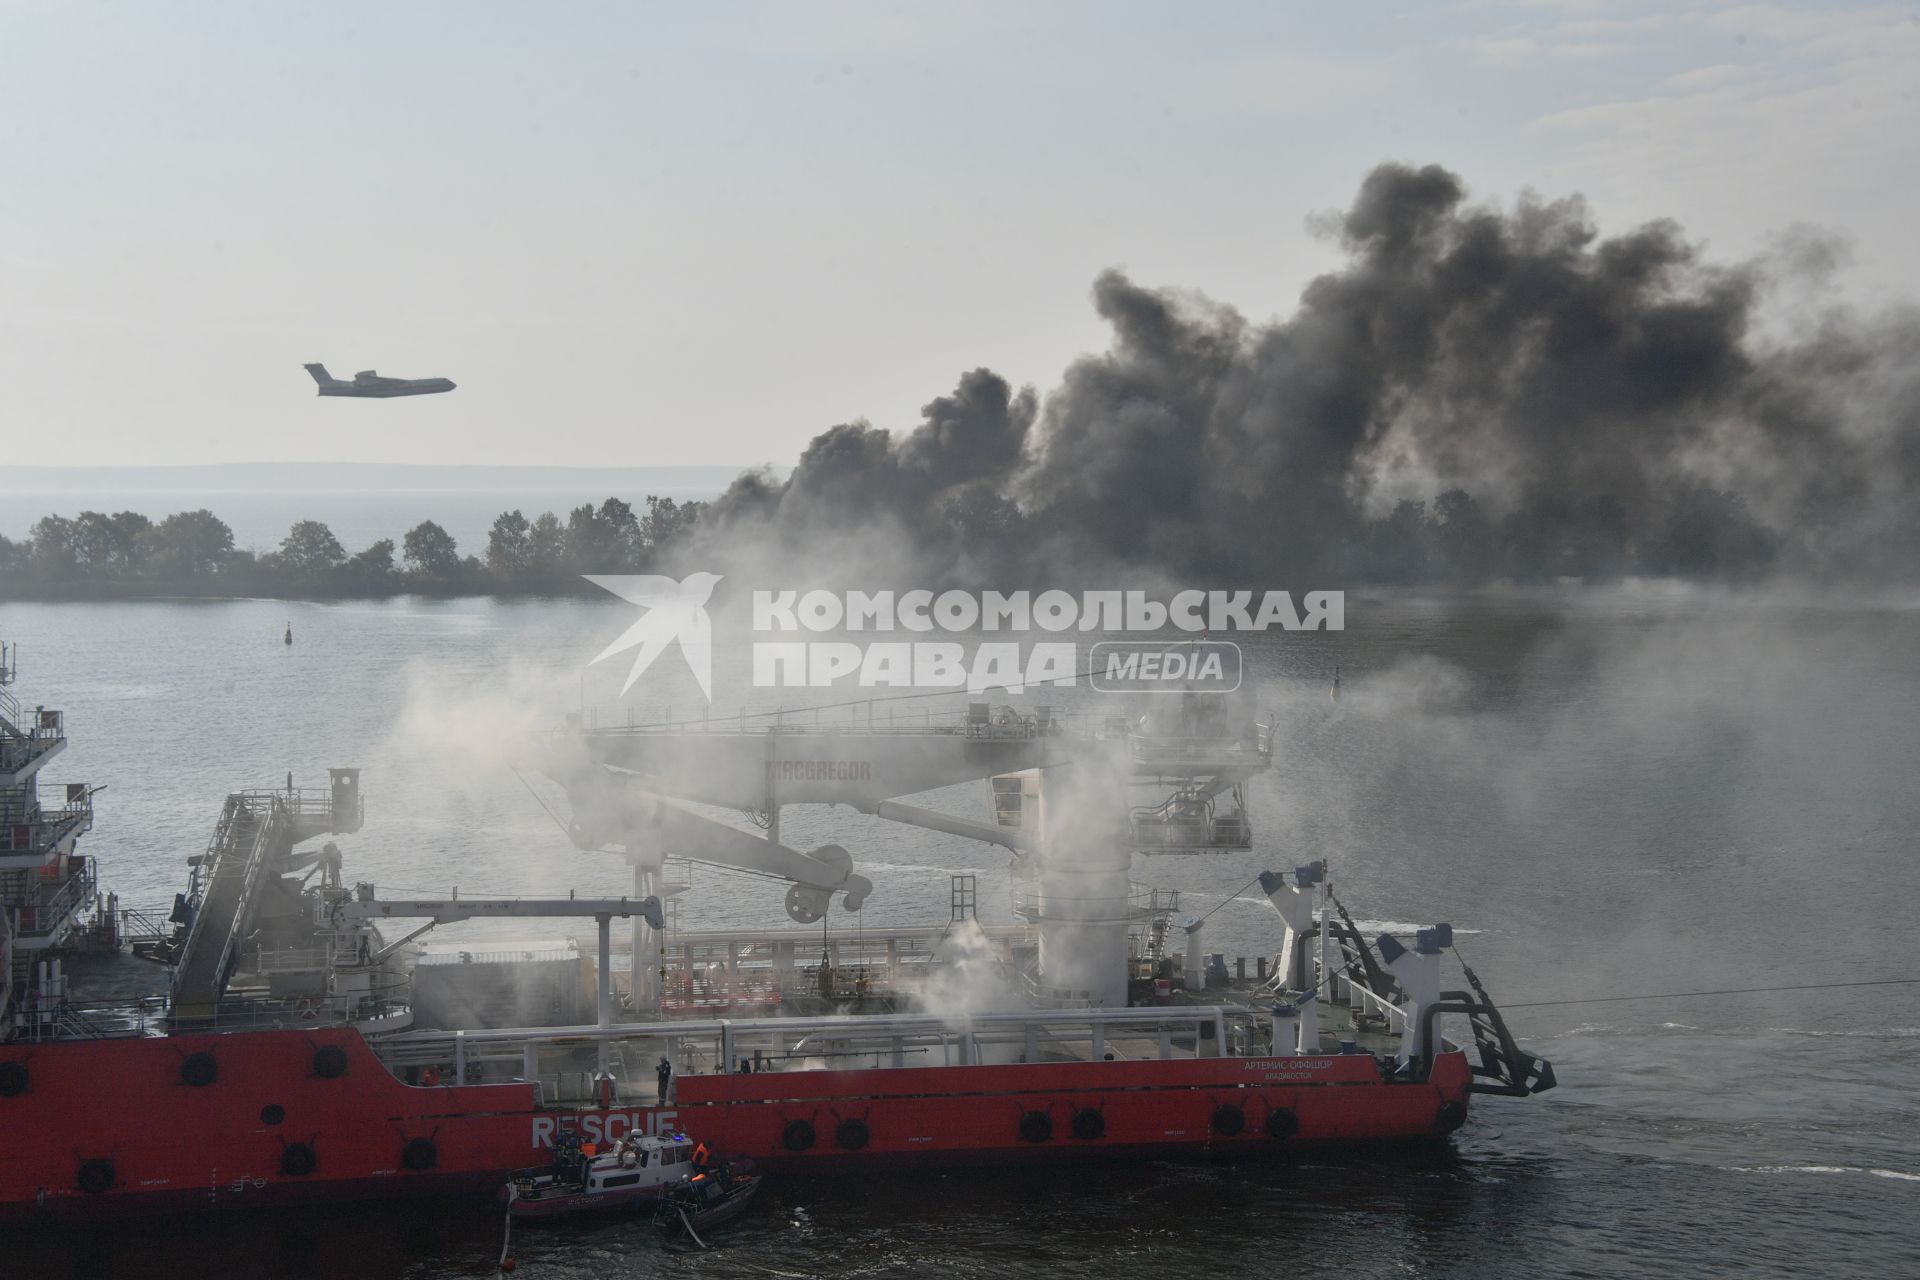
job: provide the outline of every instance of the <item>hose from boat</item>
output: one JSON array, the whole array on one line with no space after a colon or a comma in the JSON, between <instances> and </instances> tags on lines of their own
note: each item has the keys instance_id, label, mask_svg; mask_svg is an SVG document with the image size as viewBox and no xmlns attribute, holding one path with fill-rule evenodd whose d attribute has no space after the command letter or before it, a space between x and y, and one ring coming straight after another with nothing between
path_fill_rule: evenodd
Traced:
<instances>
[{"instance_id":1,"label":"hose from boat","mask_svg":"<svg viewBox=\"0 0 1920 1280\"><path fill-rule=\"evenodd\" d=\"M514 1270L514 1264L509 1254L513 1216L512 1207L517 1195L516 1184L510 1180L507 1186L507 1198L502 1248L500 1258L497 1264L497 1272L502 1274Z\"/></svg>"}]
</instances>

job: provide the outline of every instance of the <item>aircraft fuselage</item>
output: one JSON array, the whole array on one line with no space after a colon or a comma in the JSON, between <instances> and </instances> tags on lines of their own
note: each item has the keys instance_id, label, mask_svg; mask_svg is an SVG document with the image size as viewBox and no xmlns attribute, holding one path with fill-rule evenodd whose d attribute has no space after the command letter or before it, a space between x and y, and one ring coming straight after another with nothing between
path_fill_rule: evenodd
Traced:
<instances>
[{"instance_id":1,"label":"aircraft fuselage","mask_svg":"<svg viewBox=\"0 0 1920 1280\"><path fill-rule=\"evenodd\" d=\"M455 389L456 384L447 378L406 379L380 376L373 370L360 371L350 380L338 379L329 374L324 365L315 363L304 366L316 383L318 395L358 398L386 398L447 392Z\"/></svg>"},{"instance_id":2,"label":"aircraft fuselage","mask_svg":"<svg viewBox=\"0 0 1920 1280\"><path fill-rule=\"evenodd\" d=\"M318 395L369 398L383 398L447 392L455 389L456 383L444 378L414 379L379 378L366 382L343 382L318 387Z\"/></svg>"}]
</instances>

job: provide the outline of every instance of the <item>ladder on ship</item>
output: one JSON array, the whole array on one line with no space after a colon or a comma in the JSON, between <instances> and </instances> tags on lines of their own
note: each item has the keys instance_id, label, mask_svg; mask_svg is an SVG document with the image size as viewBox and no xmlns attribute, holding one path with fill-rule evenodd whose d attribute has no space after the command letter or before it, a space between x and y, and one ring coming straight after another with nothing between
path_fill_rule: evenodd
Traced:
<instances>
[{"instance_id":1,"label":"ladder on ship","mask_svg":"<svg viewBox=\"0 0 1920 1280\"><path fill-rule=\"evenodd\" d=\"M202 865L206 887L196 904L173 978L173 1011L176 1019L212 1018L243 941L248 907L267 867L272 850L289 845L288 807L274 793L244 793L229 796Z\"/></svg>"},{"instance_id":2,"label":"ladder on ship","mask_svg":"<svg viewBox=\"0 0 1920 1280\"><path fill-rule=\"evenodd\" d=\"M295 789L290 776L286 789L248 791L229 794L214 834L198 866L198 882L205 885L192 905L192 915L175 959L172 1012L175 1023L213 1018L251 930L262 885L281 868L295 845L320 834L357 832L363 819L357 767L330 768L328 789Z\"/></svg>"}]
</instances>

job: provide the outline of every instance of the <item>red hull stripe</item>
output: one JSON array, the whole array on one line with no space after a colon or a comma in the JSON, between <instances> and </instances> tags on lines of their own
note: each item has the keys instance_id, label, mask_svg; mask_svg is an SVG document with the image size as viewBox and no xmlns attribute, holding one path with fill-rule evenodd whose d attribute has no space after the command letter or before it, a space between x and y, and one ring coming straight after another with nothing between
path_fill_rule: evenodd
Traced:
<instances>
[{"instance_id":1,"label":"red hull stripe","mask_svg":"<svg viewBox=\"0 0 1920 1280\"><path fill-rule=\"evenodd\" d=\"M389 1073L356 1032L328 1030L10 1045L0 1049L0 1061L21 1062L31 1077L25 1093L0 1099L6 1158L0 1161L0 1216L16 1217L43 1208L107 1213L196 1204L227 1207L338 1198L493 1191L509 1170L540 1162L561 1118L593 1142L634 1130L685 1129L723 1156L749 1155L778 1164L881 1161L933 1165L1011 1158L1073 1159L1426 1138L1441 1133L1440 1107L1467 1101L1468 1066L1462 1054L1441 1055L1427 1084L1382 1084L1372 1058L1212 1059L774 1073L678 1078L675 1104L574 1113L537 1110L528 1084L411 1087ZM315 1071L315 1052L328 1045L345 1051L348 1070L330 1078ZM210 1084L188 1084L185 1062L210 1054L218 1069ZM1293 1113L1284 1145L1270 1137L1267 1117L1278 1110ZM795 1121L804 1121L816 1140L798 1153L787 1139ZM1048 1116L1045 1126L1021 1123L1033 1111Z\"/></svg>"}]
</instances>

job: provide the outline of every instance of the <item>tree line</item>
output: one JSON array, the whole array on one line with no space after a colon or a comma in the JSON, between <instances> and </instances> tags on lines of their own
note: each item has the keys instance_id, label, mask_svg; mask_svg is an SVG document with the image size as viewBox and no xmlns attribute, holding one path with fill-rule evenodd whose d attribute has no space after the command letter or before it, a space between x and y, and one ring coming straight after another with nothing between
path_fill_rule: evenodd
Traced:
<instances>
[{"instance_id":1,"label":"tree line","mask_svg":"<svg viewBox=\"0 0 1920 1280\"><path fill-rule=\"evenodd\" d=\"M647 497L641 510L618 498L528 519L518 508L498 515L479 554L463 554L454 537L432 520L351 554L323 521L299 520L274 551L236 548L230 527L207 509L177 513L156 522L136 512L45 516L18 542L0 536L0 598L113 598L137 596L268 596L314 598L402 594L592 594L580 574L673 571L672 561L698 531L713 538L705 553L724 549L736 533L795 547L807 542L807 528L753 519L749 507ZM1650 533L1635 534L1621 504L1605 496L1492 516L1464 490L1444 492L1432 501L1404 500L1380 516L1321 534L1327 543L1313 558L1318 578L1352 584L1470 584L1567 578L1602 581L1633 575L1747 581L1781 567L1781 539L1752 518L1738 495L1698 486L1682 491ZM969 491L915 513L912 526L887 526L935 566L971 557L974 571L1013 580L1071 572L1038 528L1002 495ZM1276 548L1262 546L1256 522L1247 523L1249 544L1238 561L1214 566L1230 576L1290 577Z\"/></svg>"},{"instance_id":2,"label":"tree line","mask_svg":"<svg viewBox=\"0 0 1920 1280\"><path fill-rule=\"evenodd\" d=\"M207 509L172 514L157 522L140 513L82 511L75 518L49 514L35 523L23 541L0 536L0 597L113 597L159 595L325 597L400 594L568 594L592 590L579 576L586 573L634 572L651 565L700 518L706 504L648 495L641 511L617 497L572 509L564 518L546 511L530 519L517 509L501 513L493 522L483 554L462 554L455 538L434 520L422 521L399 542L385 538L351 554L325 522L304 519L293 524L276 550L256 551L237 547L230 527Z\"/></svg>"}]
</instances>

